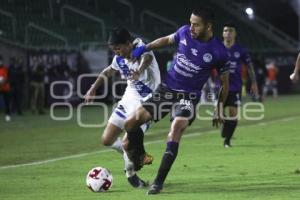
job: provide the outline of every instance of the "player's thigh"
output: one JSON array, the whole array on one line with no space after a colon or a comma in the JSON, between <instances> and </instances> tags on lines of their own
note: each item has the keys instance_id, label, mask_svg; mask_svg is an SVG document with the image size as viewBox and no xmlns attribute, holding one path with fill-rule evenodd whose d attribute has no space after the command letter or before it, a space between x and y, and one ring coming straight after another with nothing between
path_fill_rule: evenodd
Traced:
<instances>
[{"instance_id":1,"label":"player's thigh","mask_svg":"<svg viewBox=\"0 0 300 200\"><path fill-rule=\"evenodd\" d=\"M132 128L140 126L145 123L151 120L152 117L150 113L142 106L139 106L135 112L134 112L126 119L125 124L125 130L131 130Z\"/></svg>"},{"instance_id":2,"label":"player's thigh","mask_svg":"<svg viewBox=\"0 0 300 200\"><path fill-rule=\"evenodd\" d=\"M123 130L119 127L115 125L112 123L108 122L108 123L102 135L102 143L107 146L109 146L113 144L120 135L121 134Z\"/></svg>"}]
</instances>

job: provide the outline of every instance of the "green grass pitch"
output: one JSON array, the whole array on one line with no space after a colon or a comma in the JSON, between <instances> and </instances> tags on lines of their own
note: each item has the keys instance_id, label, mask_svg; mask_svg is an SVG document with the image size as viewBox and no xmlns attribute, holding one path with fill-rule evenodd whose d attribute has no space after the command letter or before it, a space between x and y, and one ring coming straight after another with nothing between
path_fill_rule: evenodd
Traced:
<instances>
[{"instance_id":1,"label":"green grass pitch","mask_svg":"<svg viewBox=\"0 0 300 200\"><path fill-rule=\"evenodd\" d=\"M225 200L243 200L247 199L278 200L300 200L300 96L283 96L276 100L266 99L264 118L260 121L253 121L241 120L236 131L232 143L234 148L228 149L223 148L219 130L213 129L210 121L203 121L197 120L187 129L181 142L178 156L167 179L162 193L156 196L146 196L146 189L134 189L128 184L123 171L123 162L119 154L100 145L100 138L103 128L83 128L77 125L76 115L69 121L55 121L50 119L49 115L41 116L35 116L28 113L23 117L13 117L12 123L5 123L3 114L0 114L0 200L30 200L35 199L48 200L71 200L75 199L86 200L98 199L109 200L155 199L170 200L194 199ZM155 177L165 146L165 140L170 123L168 117L158 123L153 125L145 138L147 151L154 156L154 163L150 166L146 166L138 173L142 178L151 182ZM105 193L92 193L85 185L85 175L94 166L103 166L112 171L114 181L111 190ZM95 108L87 108L83 110L82 120L86 122L99 122L103 117L102 110ZM67 115L65 110L57 110L56 115Z\"/></svg>"}]
</instances>

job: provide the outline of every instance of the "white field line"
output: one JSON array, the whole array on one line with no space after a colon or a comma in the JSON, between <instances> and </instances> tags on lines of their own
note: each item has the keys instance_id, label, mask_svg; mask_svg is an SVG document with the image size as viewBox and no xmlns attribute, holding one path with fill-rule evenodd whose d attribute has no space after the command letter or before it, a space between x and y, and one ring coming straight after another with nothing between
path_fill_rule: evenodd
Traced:
<instances>
[{"instance_id":1,"label":"white field line","mask_svg":"<svg viewBox=\"0 0 300 200\"><path fill-rule=\"evenodd\" d=\"M1 165L0 170L15 168L20 167L29 166L40 165L69 159L78 158L87 156L95 154L99 154L108 152L115 151L116 150L110 149L105 149L103 150L85 153L78 154L61 157L45 160L41 161L37 161L28 163L12 165L2 166ZM239 126L239 128L243 128L260 125L267 125L271 123L282 122L290 121L295 120L295 117L286 117L288 118L283 118L270 121L266 122L262 122L254 124L249 125ZM200 132L195 132L185 135L181 136L185 138L200 136L204 134L215 133L219 133L219 130L217 129L213 130L211 130ZM155 140L147 142L145 142L145 145L160 143L165 141L165 139L161 139L159 140Z\"/></svg>"}]
</instances>

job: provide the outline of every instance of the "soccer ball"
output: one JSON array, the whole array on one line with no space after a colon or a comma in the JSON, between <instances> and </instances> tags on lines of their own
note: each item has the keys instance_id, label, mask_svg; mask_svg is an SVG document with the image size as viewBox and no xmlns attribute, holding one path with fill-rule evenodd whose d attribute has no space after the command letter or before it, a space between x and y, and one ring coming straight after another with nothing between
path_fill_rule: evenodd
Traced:
<instances>
[{"instance_id":1,"label":"soccer ball","mask_svg":"<svg viewBox=\"0 0 300 200\"><path fill-rule=\"evenodd\" d=\"M103 192L107 191L111 188L113 179L113 177L110 171L102 167L95 167L89 171L86 177L86 184L89 189L94 192Z\"/></svg>"}]
</instances>

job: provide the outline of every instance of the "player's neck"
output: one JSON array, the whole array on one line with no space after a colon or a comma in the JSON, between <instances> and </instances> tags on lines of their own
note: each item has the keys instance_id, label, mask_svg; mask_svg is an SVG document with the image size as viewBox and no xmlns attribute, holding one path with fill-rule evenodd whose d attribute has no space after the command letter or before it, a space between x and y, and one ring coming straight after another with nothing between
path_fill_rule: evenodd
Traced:
<instances>
[{"instance_id":1,"label":"player's neck","mask_svg":"<svg viewBox=\"0 0 300 200\"><path fill-rule=\"evenodd\" d=\"M224 40L224 42L223 42L226 48L230 48L235 44L235 40Z\"/></svg>"},{"instance_id":2,"label":"player's neck","mask_svg":"<svg viewBox=\"0 0 300 200\"><path fill-rule=\"evenodd\" d=\"M200 38L198 38L196 39L202 42L206 42L213 38L213 34L214 33L210 32L209 33Z\"/></svg>"}]
</instances>

